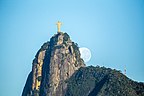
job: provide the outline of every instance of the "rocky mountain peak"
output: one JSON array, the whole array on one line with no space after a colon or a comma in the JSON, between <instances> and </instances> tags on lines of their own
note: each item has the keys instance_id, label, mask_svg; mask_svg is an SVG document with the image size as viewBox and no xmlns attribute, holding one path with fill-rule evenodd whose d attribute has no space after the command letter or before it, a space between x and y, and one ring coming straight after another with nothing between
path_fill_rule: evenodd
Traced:
<instances>
[{"instance_id":1,"label":"rocky mountain peak","mask_svg":"<svg viewBox=\"0 0 144 96\"><path fill-rule=\"evenodd\" d=\"M43 44L37 53L33 61L32 66L32 70L29 75L26 82L25 86L23 90L22 96L144 96L144 83L142 82L137 82L130 79L123 74L121 72L114 69L97 66L98 67L88 66L90 67L85 67L84 61L80 58L80 53L78 45L76 43L72 42L68 34L66 33L59 32L53 36L52 37L49 41Z\"/></svg>"},{"instance_id":2,"label":"rocky mountain peak","mask_svg":"<svg viewBox=\"0 0 144 96\"><path fill-rule=\"evenodd\" d=\"M23 96L63 96L65 93L67 87L67 83L66 80L70 78L73 73L81 67L84 67L85 65L83 61L80 57L80 52L77 44L71 41L69 36L67 33L59 32L53 36L52 37L49 41L43 44L40 49L37 53L33 61L32 66L32 70L29 75L24 89L22 95Z\"/></svg>"}]
</instances>

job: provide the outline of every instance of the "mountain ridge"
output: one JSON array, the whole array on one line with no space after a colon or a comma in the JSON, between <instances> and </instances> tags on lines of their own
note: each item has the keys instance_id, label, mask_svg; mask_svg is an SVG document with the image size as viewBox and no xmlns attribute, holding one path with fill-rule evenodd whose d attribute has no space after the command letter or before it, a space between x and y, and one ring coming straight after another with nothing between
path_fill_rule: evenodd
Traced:
<instances>
[{"instance_id":1,"label":"mountain ridge","mask_svg":"<svg viewBox=\"0 0 144 96\"><path fill-rule=\"evenodd\" d=\"M130 79L121 73L121 72L114 69L102 67L96 66L97 67L91 66L87 66L89 67L83 67L76 71L71 77L68 82L68 86L66 96L144 96L144 83L140 82L137 82Z\"/></svg>"},{"instance_id":2,"label":"mountain ridge","mask_svg":"<svg viewBox=\"0 0 144 96\"><path fill-rule=\"evenodd\" d=\"M32 70L29 74L25 85L22 94L22 96L144 96L144 83L141 83L133 81L124 75L120 72L114 69L102 67L96 66L98 67L94 67L92 66L86 67L83 60L80 56L80 52L79 49L78 44L71 41L70 37L67 33L59 32L58 33L51 37L49 41L45 42L41 47L36 54L32 64Z\"/></svg>"}]
</instances>

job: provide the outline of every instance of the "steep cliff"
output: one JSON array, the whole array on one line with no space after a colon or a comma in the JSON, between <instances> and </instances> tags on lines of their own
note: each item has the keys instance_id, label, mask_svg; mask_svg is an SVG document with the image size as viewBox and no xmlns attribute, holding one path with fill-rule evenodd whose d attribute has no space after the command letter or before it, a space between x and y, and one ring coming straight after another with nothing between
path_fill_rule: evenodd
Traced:
<instances>
[{"instance_id":1,"label":"steep cliff","mask_svg":"<svg viewBox=\"0 0 144 96\"><path fill-rule=\"evenodd\" d=\"M32 71L30 73L26 82L26 84L23 91L22 96L62 96L65 94L67 87L67 83L66 81L70 78L73 73L81 67L84 67L85 65L83 61L80 57L80 54L78 46L73 42L70 39L69 34L60 32L56 34L50 39L50 43L49 41L43 44L40 49L37 53L33 61L32 67Z\"/></svg>"}]
</instances>

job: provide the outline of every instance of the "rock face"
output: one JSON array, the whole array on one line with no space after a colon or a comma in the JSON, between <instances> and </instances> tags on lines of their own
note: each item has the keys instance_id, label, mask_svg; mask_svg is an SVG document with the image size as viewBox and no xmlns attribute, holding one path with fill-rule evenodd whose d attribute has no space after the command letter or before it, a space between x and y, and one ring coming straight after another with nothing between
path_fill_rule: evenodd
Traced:
<instances>
[{"instance_id":1,"label":"rock face","mask_svg":"<svg viewBox=\"0 0 144 96\"><path fill-rule=\"evenodd\" d=\"M67 80L71 77L73 73L81 67L84 67L85 65L83 61L80 57L80 53L77 44L71 41L69 35L66 33L58 32L60 33L55 34L50 40L50 42L45 42L37 53L33 61L32 67L32 71L30 73L26 82L26 84L23 91L22 96L62 96L66 93L67 85Z\"/></svg>"}]
</instances>

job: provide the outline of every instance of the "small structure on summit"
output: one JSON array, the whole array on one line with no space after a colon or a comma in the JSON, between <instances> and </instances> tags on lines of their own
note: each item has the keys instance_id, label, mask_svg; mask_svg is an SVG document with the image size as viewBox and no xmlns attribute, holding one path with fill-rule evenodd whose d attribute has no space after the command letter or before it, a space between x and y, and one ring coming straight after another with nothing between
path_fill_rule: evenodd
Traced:
<instances>
[{"instance_id":1,"label":"small structure on summit","mask_svg":"<svg viewBox=\"0 0 144 96\"><path fill-rule=\"evenodd\" d=\"M125 65L124 71L124 75L126 75L126 67Z\"/></svg>"},{"instance_id":2,"label":"small structure on summit","mask_svg":"<svg viewBox=\"0 0 144 96\"><path fill-rule=\"evenodd\" d=\"M57 26L57 32L60 32L60 28L62 24L59 20L56 24Z\"/></svg>"}]
</instances>

